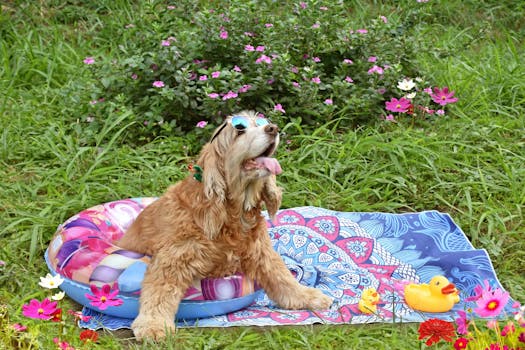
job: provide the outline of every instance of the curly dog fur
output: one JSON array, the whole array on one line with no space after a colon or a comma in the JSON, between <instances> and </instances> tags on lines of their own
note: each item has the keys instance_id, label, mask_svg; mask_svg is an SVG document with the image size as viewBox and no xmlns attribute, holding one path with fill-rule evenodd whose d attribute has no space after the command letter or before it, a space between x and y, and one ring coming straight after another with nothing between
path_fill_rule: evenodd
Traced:
<instances>
[{"instance_id":1,"label":"curly dog fur","mask_svg":"<svg viewBox=\"0 0 525 350\"><path fill-rule=\"evenodd\" d=\"M293 277L278 254L273 250L264 218L261 214L263 202L272 218L281 204L281 190L276 184L275 175L280 172L280 166L272 156L279 142L278 127L271 123L260 125L256 123L258 116L252 112L243 112L235 116L243 116L249 125L233 125L231 116L216 131L210 142L204 146L196 164L203 169L201 182L190 176L169 188L163 196L143 210L118 244L124 248L151 255L152 259L144 277L140 299L140 311L132 326L136 338L160 339L175 329L174 318L185 292L194 280L209 277L221 277L241 272L255 280L279 306L289 309L327 309L333 301L320 291L300 285Z\"/></svg>"}]
</instances>

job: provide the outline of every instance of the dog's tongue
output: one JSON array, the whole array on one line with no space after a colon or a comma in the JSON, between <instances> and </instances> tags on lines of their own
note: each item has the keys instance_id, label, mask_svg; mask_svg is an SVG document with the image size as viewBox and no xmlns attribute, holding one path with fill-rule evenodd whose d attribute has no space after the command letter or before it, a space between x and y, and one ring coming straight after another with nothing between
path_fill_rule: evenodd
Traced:
<instances>
[{"instance_id":1,"label":"dog's tongue","mask_svg":"<svg viewBox=\"0 0 525 350\"><path fill-rule=\"evenodd\" d=\"M282 169L279 163L275 158L265 157L257 157L259 158L255 158L256 163L259 165L264 167L269 170L272 174L277 175L279 175L282 171Z\"/></svg>"}]
</instances>

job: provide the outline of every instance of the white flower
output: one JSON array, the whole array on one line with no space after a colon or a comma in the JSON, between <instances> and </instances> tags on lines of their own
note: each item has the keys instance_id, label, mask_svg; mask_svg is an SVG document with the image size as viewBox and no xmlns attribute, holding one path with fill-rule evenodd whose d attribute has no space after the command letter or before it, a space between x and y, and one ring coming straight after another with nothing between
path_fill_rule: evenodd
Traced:
<instances>
[{"instance_id":1,"label":"white flower","mask_svg":"<svg viewBox=\"0 0 525 350\"><path fill-rule=\"evenodd\" d=\"M52 296L51 297L52 300L58 301L63 299L65 295L65 292L61 291L62 292L57 293Z\"/></svg>"},{"instance_id":2,"label":"white flower","mask_svg":"<svg viewBox=\"0 0 525 350\"><path fill-rule=\"evenodd\" d=\"M412 79L408 79L406 78L404 79L398 83L397 87L400 89L404 91L408 91L414 88L416 84L414 82Z\"/></svg>"},{"instance_id":3,"label":"white flower","mask_svg":"<svg viewBox=\"0 0 525 350\"><path fill-rule=\"evenodd\" d=\"M412 99L415 98L416 94L416 92L413 92L406 95L407 100L408 99Z\"/></svg>"},{"instance_id":4,"label":"white flower","mask_svg":"<svg viewBox=\"0 0 525 350\"><path fill-rule=\"evenodd\" d=\"M64 280L58 274L54 276L48 273L45 277L40 277L40 280L39 285L45 288L52 289L57 288L61 285Z\"/></svg>"}]
</instances>

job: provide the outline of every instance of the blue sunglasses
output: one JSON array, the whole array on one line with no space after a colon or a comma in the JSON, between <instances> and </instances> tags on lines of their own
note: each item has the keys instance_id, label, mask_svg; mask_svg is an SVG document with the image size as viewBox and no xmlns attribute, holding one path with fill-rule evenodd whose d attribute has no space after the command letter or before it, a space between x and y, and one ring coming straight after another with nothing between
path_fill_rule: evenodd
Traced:
<instances>
[{"instance_id":1,"label":"blue sunglasses","mask_svg":"<svg viewBox=\"0 0 525 350\"><path fill-rule=\"evenodd\" d=\"M246 117L242 116L233 116L229 121L234 128L239 131L242 131L246 129L250 126L250 119ZM262 126L270 124L269 120L263 117L259 117L255 119L255 122L256 126ZM220 133L225 127L226 126L228 122L226 122L222 124L222 125L212 137L210 142L212 142Z\"/></svg>"},{"instance_id":2,"label":"blue sunglasses","mask_svg":"<svg viewBox=\"0 0 525 350\"><path fill-rule=\"evenodd\" d=\"M248 128L250 124L250 119L247 118L242 116L233 116L230 121L230 122L235 129L239 130L243 130ZM257 117L259 118L256 118L255 122L257 126L261 126L268 125L269 121L265 118L261 117Z\"/></svg>"}]
</instances>

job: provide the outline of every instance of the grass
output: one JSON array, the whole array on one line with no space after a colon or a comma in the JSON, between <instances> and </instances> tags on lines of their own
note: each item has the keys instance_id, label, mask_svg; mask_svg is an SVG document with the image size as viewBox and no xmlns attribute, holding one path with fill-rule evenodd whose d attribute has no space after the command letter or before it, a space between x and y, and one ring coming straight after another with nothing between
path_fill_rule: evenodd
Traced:
<instances>
[{"instance_id":1,"label":"grass","mask_svg":"<svg viewBox=\"0 0 525 350\"><path fill-rule=\"evenodd\" d=\"M523 19L518 14L520 5L504 2L457 0L431 3L423 11L426 19L414 27L421 39L432 42L437 50L417 53L421 69L441 84L453 87L460 99L446 118L423 124L399 123L349 130L337 129L337 121L320 127L312 133L301 133L299 125L290 124L282 127L293 136L291 144L281 148L278 156L285 171L278 179L285 190L283 207L313 205L344 211L369 211L402 212L435 209L450 213L476 247L488 249L503 286L518 300L525 301L525 244L523 239L525 194L525 81ZM136 147L121 142L133 121L128 111L119 111L108 117L102 133L93 136L92 146L85 146L83 129L64 115L75 115L75 106L64 93L84 77L78 67L83 58L93 53L112 54L111 27L127 24L146 4L132 6L123 1L84 3L72 0L66 6L50 0L37 4L15 1L4 2L0 15L0 196L0 259L7 263L0 270L0 305L4 305L8 316L0 317L0 323L28 322L21 315L21 305L34 297L42 298L37 282L46 272L43 253L57 225L80 210L99 203L132 196L155 196L186 174L186 165L199 147L179 138L164 138ZM157 347L169 349L192 348L205 349L351 349L364 348L391 349L420 349L416 325L316 326L304 327L212 329L179 329L175 337ZM104 332L96 349L151 349L154 345L136 343L129 332ZM374 14L392 8L391 20L403 15L405 7L417 6L408 0L384 5L358 0L354 10L356 18L368 18L373 4ZM25 347L50 348L55 347L50 336L56 325L32 323L25 340ZM74 326L68 326L64 338L75 339L79 333ZM14 346L2 341L0 348Z\"/></svg>"}]
</instances>

